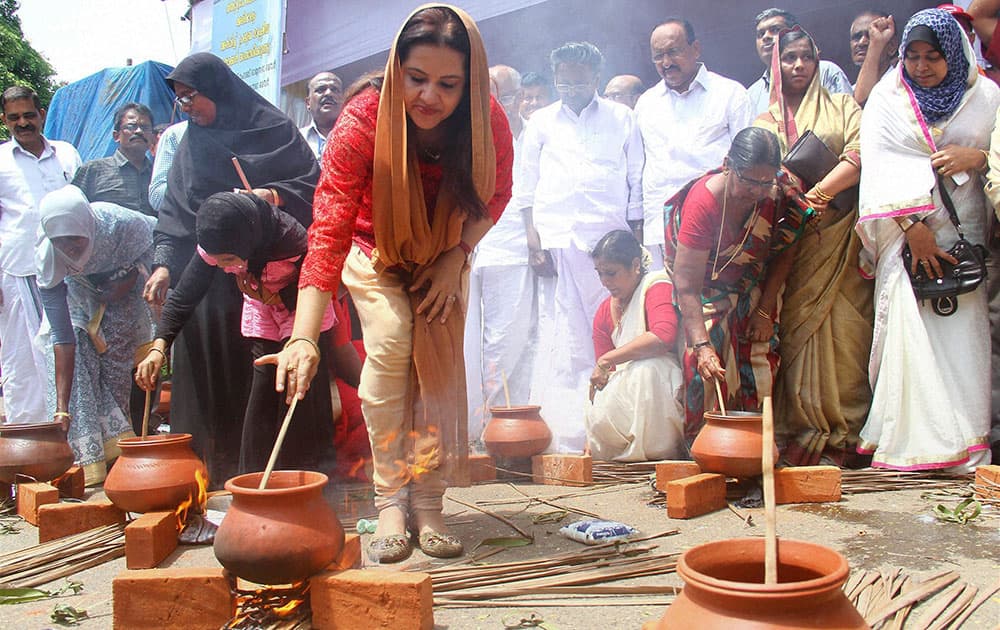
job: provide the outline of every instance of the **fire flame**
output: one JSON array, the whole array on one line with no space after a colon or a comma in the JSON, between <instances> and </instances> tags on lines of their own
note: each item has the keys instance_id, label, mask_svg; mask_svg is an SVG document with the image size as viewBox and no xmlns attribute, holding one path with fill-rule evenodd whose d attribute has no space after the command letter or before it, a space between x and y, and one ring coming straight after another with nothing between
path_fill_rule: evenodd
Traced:
<instances>
[{"instance_id":1,"label":"fire flame","mask_svg":"<svg viewBox=\"0 0 1000 630\"><path fill-rule=\"evenodd\" d=\"M237 614L224 628L235 629L273 627L276 620L292 619L298 616L308 615L308 595L311 585L307 580L298 582L287 587L274 587L257 589L252 591L237 590Z\"/></svg>"},{"instance_id":2,"label":"fire flame","mask_svg":"<svg viewBox=\"0 0 1000 630\"><path fill-rule=\"evenodd\" d=\"M208 478L200 469L196 469L195 476L197 490L195 495L189 494L187 498L179 504L175 512L178 523L178 531L182 530L187 520L187 515L193 505L198 513L204 513L207 502L207 494Z\"/></svg>"}]
</instances>

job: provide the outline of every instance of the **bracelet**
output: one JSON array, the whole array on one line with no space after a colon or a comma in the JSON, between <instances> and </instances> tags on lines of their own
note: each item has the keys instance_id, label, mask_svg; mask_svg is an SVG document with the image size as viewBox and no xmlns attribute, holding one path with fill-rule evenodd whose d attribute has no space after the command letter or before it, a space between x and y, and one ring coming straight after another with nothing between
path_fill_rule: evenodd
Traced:
<instances>
[{"instance_id":1,"label":"bracelet","mask_svg":"<svg viewBox=\"0 0 1000 630\"><path fill-rule=\"evenodd\" d=\"M828 203L834 199L834 196L828 194L817 184L813 186L813 190L817 198L818 198L825 203Z\"/></svg>"},{"instance_id":2,"label":"bracelet","mask_svg":"<svg viewBox=\"0 0 1000 630\"><path fill-rule=\"evenodd\" d=\"M53 414L54 417L61 417L72 418L71 414L69 412L63 411L58 411Z\"/></svg>"},{"instance_id":3,"label":"bracelet","mask_svg":"<svg viewBox=\"0 0 1000 630\"><path fill-rule=\"evenodd\" d=\"M695 344L690 348L696 352L703 347L712 347L712 341L703 341Z\"/></svg>"},{"instance_id":4,"label":"bracelet","mask_svg":"<svg viewBox=\"0 0 1000 630\"><path fill-rule=\"evenodd\" d=\"M284 344L283 349L287 349L290 345L298 341L304 341L308 343L316 350L317 354L321 354L320 348L316 342L309 338L305 337L293 337Z\"/></svg>"},{"instance_id":5,"label":"bracelet","mask_svg":"<svg viewBox=\"0 0 1000 630\"><path fill-rule=\"evenodd\" d=\"M989 153L985 150L980 149L979 151L984 155L985 161L984 166L980 169L983 173L989 169L989 161L990 157Z\"/></svg>"},{"instance_id":6,"label":"bracelet","mask_svg":"<svg viewBox=\"0 0 1000 630\"><path fill-rule=\"evenodd\" d=\"M165 362L167 358L167 357L166 353L162 350L154 346L153 346L151 347L150 347L148 352L157 352L162 355L162 356Z\"/></svg>"},{"instance_id":7,"label":"bracelet","mask_svg":"<svg viewBox=\"0 0 1000 630\"><path fill-rule=\"evenodd\" d=\"M759 307L754 310L756 314L770 321L774 321L770 313Z\"/></svg>"}]
</instances>

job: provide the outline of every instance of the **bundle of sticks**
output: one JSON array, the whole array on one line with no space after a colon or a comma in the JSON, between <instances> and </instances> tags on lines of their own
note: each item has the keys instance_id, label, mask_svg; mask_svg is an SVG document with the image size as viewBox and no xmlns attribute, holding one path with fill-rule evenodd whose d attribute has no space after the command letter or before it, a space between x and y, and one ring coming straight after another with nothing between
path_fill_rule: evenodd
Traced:
<instances>
[{"instance_id":1,"label":"bundle of sticks","mask_svg":"<svg viewBox=\"0 0 1000 630\"><path fill-rule=\"evenodd\" d=\"M844 590L848 598L873 629L900 630L907 628L943 630L947 628L960 628L977 609L1000 589L1000 585L981 593L977 587L959 580L960 576L956 571L944 571L919 581L896 568L887 573L861 570L853 573L844 586ZM910 613L918 606L920 615L911 620Z\"/></svg>"},{"instance_id":2,"label":"bundle of sticks","mask_svg":"<svg viewBox=\"0 0 1000 630\"><path fill-rule=\"evenodd\" d=\"M843 470L841 474L841 486L843 495L902 490L953 489L971 487L973 480L973 475L957 475L931 471L903 471L872 469L863 469L859 470Z\"/></svg>"},{"instance_id":3,"label":"bundle of sticks","mask_svg":"<svg viewBox=\"0 0 1000 630\"><path fill-rule=\"evenodd\" d=\"M125 555L125 542L124 525L112 524L23 549L0 556L0 584L17 588L35 587L79 572Z\"/></svg>"}]
</instances>

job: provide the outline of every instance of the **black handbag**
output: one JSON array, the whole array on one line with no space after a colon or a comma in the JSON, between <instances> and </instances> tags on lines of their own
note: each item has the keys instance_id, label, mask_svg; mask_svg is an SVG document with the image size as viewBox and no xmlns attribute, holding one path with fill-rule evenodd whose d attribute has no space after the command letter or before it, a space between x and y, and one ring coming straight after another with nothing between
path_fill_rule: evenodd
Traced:
<instances>
[{"instance_id":1,"label":"black handbag","mask_svg":"<svg viewBox=\"0 0 1000 630\"><path fill-rule=\"evenodd\" d=\"M834 168L840 163L840 157L836 154L817 136L810 131L803 133L797 141L788 151L782 161L782 165L803 182L806 191L820 181ZM848 211L854 208L858 200L859 185L854 185L836 195L830 203L831 207L837 210Z\"/></svg>"},{"instance_id":2,"label":"black handbag","mask_svg":"<svg viewBox=\"0 0 1000 630\"><path fill-rule=\"evenodd\" d=\"M957 296L974 291L987 277L986 260L986 249L981 245L973 244L966 240L951 198L939 174L937 175L938 186L942 200L959 235L959 239L947 252L958 261L955 265L939 258L939 263L942 269L942 278L932 279L926 274L922 266L918 265L916 273L911 272L913 257L908 245L904 246L902 258L915 295L920 300L930 300L935 313L941 316L949 316L956 312L958 307Z\"/></svg>"}]
</instances>

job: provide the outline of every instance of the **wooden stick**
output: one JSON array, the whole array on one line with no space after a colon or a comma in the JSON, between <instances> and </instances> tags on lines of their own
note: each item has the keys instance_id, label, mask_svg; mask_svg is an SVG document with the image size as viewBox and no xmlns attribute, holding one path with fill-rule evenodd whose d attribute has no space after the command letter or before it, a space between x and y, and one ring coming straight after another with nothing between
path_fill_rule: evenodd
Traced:
<instances>
[{"instance_id":1,"label":"wooden stick","mask_svg":"<svg viewBox=\"0 0 1000 630\"><path fill-rule=\"evenodd\" d=\"M148 435L148 424L151 407L151 398L152 390L147 390L145 396L145 402L143 416L141 437L145 439Z\"/></svg>"},{"instance_id":2,"label":"wooden stick","mask_svg":"<svg viewBox=\"0 0 1000 630\"><path fill-rule=\"evenodd\" d=\"M258 487L259 491L265 489L276 462L280 450L298 401L298 395L292 401L285 416L271 453L265 470Z\"/></svg>"},{"instance_id":3,"label":"wooden stick","mask_svg":"<svg viewBox=\"0 0 1000 630\"><path fill-rule=\"evenodd\" d=\"M459 500L451 496L446 496L446 498L456 503L475 510L492 517L506 524L515 530L525 538L530 540L534 540L533 535L522 529L508 519L494 512L487 510L484 508Z\"/></svg>"},{"instance_id":4,"label":"wooden stick","mask_svg":"<svg viewBox=\"0 0 1000 630\"><path fill-rule=\"evenodd\" d=\"M504 370L501 369L501 375L502 383L506 406L507 408L511 408L511 402L508 385L508 381Z\"/></svg>"},{"instance_id":5,"label":"wooden stick","mask_svg":"<svg viewBox=\"0 0 1000 630\"><path fill-rule=\"evenodd\" d=\"M232 162L237 173L247 192L252 194L253 190L245 174L237 157L235 155L232 159Z\"/></svg>"},{"instance_id":6,"label":"wooden stick","mask_svg":"<svg viewBox=\"0 0 1000 630\"><path fill-rule=\"evenodd\" d=\"M712 380L714 380L720 411L722 415L726 415L726 409L723 395L720 382L717 378Z\"/></svg>"},{"instance_id":7,"label":"wooden stick","mask_svg":"<svg viewBox=\"0 0 1000 630\"><path fill-rule=\"evenodd\" d=\"M765 509L765 584L777 584L778 561L777 557L776 508L774 484L774 459L773 455L774 433L772 403L771 396L766 396L763 403L762 452L763 490Z\"/></svg>"}]
</instances>

